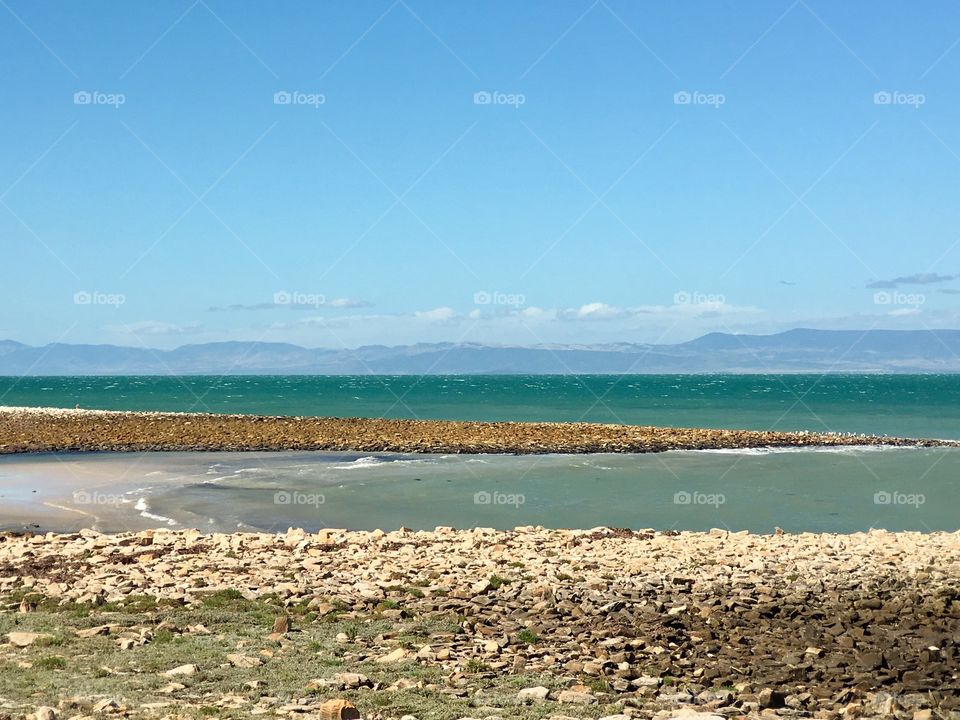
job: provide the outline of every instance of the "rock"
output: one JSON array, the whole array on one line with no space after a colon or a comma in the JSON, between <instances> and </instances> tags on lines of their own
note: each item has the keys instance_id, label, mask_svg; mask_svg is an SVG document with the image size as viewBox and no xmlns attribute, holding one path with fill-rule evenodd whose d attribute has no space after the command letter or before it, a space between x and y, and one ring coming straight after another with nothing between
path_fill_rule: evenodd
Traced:
<instances>
[{"instance_id":1,"label":"rock","mask_svg":"<svg viewBox=\"0 0 960 720\"><path fill-rule=\"evenodd\" d=\"M403 648L397 648L391 652L376 659L376 662L380 664L388 664L401 661L406 658L407 654L406 650Z\"/></svg>"},{"instance_id":2,"label":"rock","mask_svg":"<svg viewBox=\"0 0 960 720\"><path fill-rule=\"evenodd\" d=\"M784 695L780 692L769 688L765 688L758 693L757 700L761 708L772 708L774 709L783 707L785 700Z\"/></svg>"},{"instance_id":3,"label":"rock","mask_svg":"<svg viewBox=\"0 0 960 720\"><path fill-rule=\"evenodd\" d=\"M932 709L915 710L912 716L913 720L933 720L934 717Z\"/></svg>"},{"instance_id":4,"label":"rock","mask_svg":"<svg viewBox=\"0 0 960 720\"><path fill-rule=\"evenodd\" d=\"M565 690L560 692L557 698L558 702L562 703L587 705L596 703L596 699L591 693L572 690Z\"/></svg>"},{"instance_id":5,"label":"rock","mask_svg":"<svg viewBox=\"0 0 960 720\"><path fill-rule=\"evenodd\" d=\"M50 641L54 639L52 635L44 633L24 632L12 632L7 634L7 640L13 646L22 648L30 646L39 641L44 642Z\"/></svg>"},{"instance_id":6,"label":"rock","mask_svg":"<svg viewBox=\"0 0 960 720\"><path fill-rule=\"evenodd\" d=\"M354 689L362 687L371 687L372 684L366 675L348 672L346 673L337 673L333 676L333 680L347 689Z\"/></svg>"},{"instance_id":7,"label":"rock","mask_svg":"<svg viewBox=\"0 0 960 720\"><path fill-rule=\"evenodd\" d=\"M548 688L541 686L535 686L522 689L518 692L517 699L523 702L530 701L545 701L549 694Z\"/></svg>"},{"instance_id":8,"label":"rock","mask_svg":"<svg viewBox=\"0 0 960 720\"><path fill-rule=\"evenodd\" d=\"M194 664L185 664L163 672L162 675L169 677L178 676L191 676L196 674L198 670L197 666Z\"/></svg>"},{"instance_id":9,"label":"rock","mask_svg":"<svg viewBox=\"0 0 960 720\"><path fill-rule=\"evenodd\" d=\"M333 699L325 701L321 704L317 712L320 720L358 720L361 716L358 710L350 701L342 699Z\"/></svg>"},{"instance_id":10,"label":"rock","mask_svg":"<svg viewBox=\"0 0 960 720\"><path fill-rule=\"evenodd\" d=\"M336 606L330 603L321 601L315 598L308 603L308 609L316 613L318 617L323 617L333 612L337 609Z\"/></svg>"},{"instance_id":11,"label":"rock","mask_svg":"<svg viewBox=\"0 0 960 720\"><path fill-rule=\"evenodd\" d=\"M408 678L400 678L392 683L387 689L392 691L412 689L418 686L417 682Z\"/></svg>"},{"instance_id":12,"label":"rock","mask_svg":"<svg viewBox=\"0 0 960 720\"><path fill-rule=\"evenodd\" d=\"M35 720L58 720L59 714L55 708L48 706L42 706L36 709L34 716Z\"/></svg>"},{"instance_id":13,"label":"rock","mask_svg":"<svg viewBox=\"0 0 960 720\"><path fill-rule=\"evenodd\" d=\"M110 632L110 625L102 625L95 627L82 630L78 630L74 633L81 638L90 638L101 635L108 635Z\"/></svg>"},{"instance_id":14,"label":"rock","mask_svg":"<svg viewBox=\"0 0 960 720\"><path fill-rule=\"evenodd\" d=\"M186 686L180 683L169 683L160 689L159 692L165 694L171 694L180 690L184 690Z\"/></svg>"},{"instance_id":15,"label":"rock","mask_svg":"<svg viewBox=\"0 0 960 720\"><path fill-rule=\"evenodd\" d=\"M678 709L658 712L653 716L655 720L724 720L723 716L714 713L704 712L688 709Z\"/></svg>"},{"instance_id":16,"label":"rock","mask_svg":"<svg viewBox=\"0 0 960 720\"><path fill-rule=\"evenodd\" d=\"M483 579L471 585L470 590L471 594L475 596L487 593L493 587L488 579Z\"/></svg>"},{"instance_id":17,"label":"rock","mask_svg":"<svg viewBox=\"0 0 960 720\"><path fill-rule=\"evenodd\" d=\"M120 708L120 704L114 699L103 699L95 704L91 710L95 713L111 712Z\"/></svg>"},{"instance_id":18,"label":"rock","mask_svg":"<svg viewBox=\"0 0 960 720\"><path fill-rule=\"evenodd\" d=\"M631 720L631 716L624 714L615 714L617 715L611 715L602 717L598 720Z\"/></svg>"},{"instance_id":19,"label":"rock","mask_svg":"<svg viewBox=\"0 0 960 720\"><path fill-rule=\"evenodd\" d=\"M234 653L226 656L227 661L234 667L246 669L257 667L263 664L263 662L260 658L253 656L248 656L241 654Z\"/></svg>"}]
</instances>

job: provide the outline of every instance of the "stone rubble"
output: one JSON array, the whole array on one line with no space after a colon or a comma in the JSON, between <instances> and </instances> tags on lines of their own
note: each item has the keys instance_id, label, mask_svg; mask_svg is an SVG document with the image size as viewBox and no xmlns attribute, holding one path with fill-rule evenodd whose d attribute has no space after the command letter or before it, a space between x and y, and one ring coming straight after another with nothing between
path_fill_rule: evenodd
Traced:
<instances>
[{"instance_id":1,"label":"stone rubble","mask_svg":"<svg viewBox=\"0 0 960 720\"><path fill-rule=\"evenodd\" d=\"M71 451L213 451L302 450L429 453L641 453L683 449L722 449L772 447L888 445L893 446L960 447L957 441L830 433L760 431L658 427L587 423L469 422L356 418L336 418L112 411L0 406L0 453Z\"/></svg>"},{"instance_id":2,"label":"stone rubble","mask_svg":"<svg viewBox=\"0 0 960 720\"><path fill-rule=\"evenodd\" d=\"M560 691L538 686L517 689L517 703L537 707L549 702L578 716L612 704L630 718L721 718L742 717L847 718L892 717L907 720L960 717L960 533L754 534L716 530L705 533L619 529L565 530L524 527L513 530L353 531L211 534L165 530L109 535L86 529L74 534L0 535L0 598L26 587L59 603L86 602L98 605L141 595L192 606L216 590L239 589L246 598L275 595L287 606L311 606L319 611L318 623L332 609L360 618L376 610L383 618L459 618L458 633L434 634L422 648L402 648L385 636L365 647L363 658L384 666L408 663L439 667L446 681L439 691L460 698L479 692L468 668L479 663L495 674L538 673L555 678ZM359 673L341 672L313 686L324 691L388 692L419 685L406 678L385 688ZM144 632L106 625L83 632L139 642ZM262 660L239 649L227 658L234 667L254 667ZM43 639L37 634L12 632L4 640L18 648ZM172 680L198 672L192 663L164 671ZM210 633L203 625L176 631ZM1 611L19 613L19 600ZM296 705L315 712L309 700Z\"/></svg>"}]
</instances>

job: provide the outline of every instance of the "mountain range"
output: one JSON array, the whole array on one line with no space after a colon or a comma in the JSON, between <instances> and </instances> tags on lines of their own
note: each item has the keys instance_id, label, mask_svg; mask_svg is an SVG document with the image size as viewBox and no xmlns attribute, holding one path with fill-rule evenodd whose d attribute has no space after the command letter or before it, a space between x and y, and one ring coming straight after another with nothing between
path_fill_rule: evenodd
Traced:
<instances>
[{"instance_id":1,"label":"mountain range","mask_svg":"<svg viewBox=\"0 0 960 720\"><path fill-rule=\"evenodd\" d=\"M10 340L0 341L0 376L35 375L294 374L514 374L737 373L799 372L960 373L960 330L871 330L867 331L796 329L771 335L711 333L688 342L676 344L638 344L502 346L467 343L432 343L390 347L377 345L348 349L310 349L291 344L258 342L219 342L185 345L170 351L120 346L56 343L34 347Z\"/></svg>"}]
</instances>

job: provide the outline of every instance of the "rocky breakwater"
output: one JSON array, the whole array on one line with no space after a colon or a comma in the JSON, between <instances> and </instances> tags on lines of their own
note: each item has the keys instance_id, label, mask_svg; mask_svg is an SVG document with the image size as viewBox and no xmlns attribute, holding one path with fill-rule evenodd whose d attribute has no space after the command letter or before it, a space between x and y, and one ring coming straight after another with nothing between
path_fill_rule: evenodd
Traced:
<instances>
[{"instance_id":1,"label":"rocky breakwater","mask_svg":"<svg viewBox=\"0 0 960 720\"><path fill-rule=\"evenodd\" d=\"M431 532L288 531L284 534L202 534L196 531L151 531L114 535L85 531L73 535L0 536L0 597L23 597L27 588L34 602L95 607L149 596L166 606L203 607L204 599L229 590L251 600L269 597L291 611L306 610L294 623L306 628L337 620L409 622L425 628L438 618L454 619L445 632L426 632L416 644L400 642L400 632L338 633L343 667L359 663L360 673L332 672L311 682L321 693L354 690L357 706L388 707L368 695L387 688L367 678L382 667L399 667L399 682L450 698L482 698L488 687L506 677L539 678L512 691L516 707L549 707L545 714L600 717L589 709L614 706L620 718L672 717L680 708L714 718L746 716L960 718L960 533L891 533L879 531L849 535L656 532L597 528L586 532L526 527L510 531L437 529ZM427 685L402 679L426 668L436 672ZM528 716L515 709L470 713L475 717ZM295 649L304 661L314 649L304 642ZM149 642L149 626L135 640Z\"/></svg>"},{"instance_id":2,"label":"rocky breakwater","mask_svg":"<svg viewBox=\"0 0 960 720\"><path fill-rule=\"evenodd\" d=\"M848 434L676 428L583 423L475 422L202 414L196 413L123 412L63 409L0 407L0 453L72 451L302 450L338 450L437 453L641 453L683 449L732 449L741 448L887 445L892 446L958 446L957 442Z\"/></svg>"}]
</instances>

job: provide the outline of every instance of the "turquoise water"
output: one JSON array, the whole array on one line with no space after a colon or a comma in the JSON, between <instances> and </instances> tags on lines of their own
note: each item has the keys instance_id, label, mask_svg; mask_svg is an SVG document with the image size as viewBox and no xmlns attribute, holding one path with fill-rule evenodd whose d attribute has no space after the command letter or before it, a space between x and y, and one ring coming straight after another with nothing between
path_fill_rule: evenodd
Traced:
<instances>
[{"instance_id":1,"label":"turquoise water","mask_svg":"<svg viewBox=\"0 0 960 720\"><path fill-rule=\"evenodd\" d=\"M437 526L511 528L523 525L582 528L601 526L695 530L722 528L768 533L778 526L787 531L855 532L873 527L894 530L957 530L960 526L960 449L853 449L830 450L688 451L653 455L435 456L341 453L171 453L10 456L0 458L0 507L19 502L17 519L49 529L71 529L81 524L109 531L162 527L194 527L210 531L254 530L285 531L287 527L371 529L432 529ZM71 523L36 512L27 499L69 509Z\"/></svg>"},{"instance_id":2,"label":"turquoise water","mask_svg":"<svg viewBox=\"0 0 960 720\"><path fill-rule=\"evenodd\" d=\"M640 528L704 530L714 527L769 532L777 525L787 531L956 530L960 525L960 449L846 449L813 451L677 452L653 455L424 456L311 453L156 453L0 457L0 527L34 523L53 530L86 525L114 531L166 525L214 530L344 527L357 529L430 528L440 525L510 528L521 525L588 528L601 525ZM586 421L680 426L859 432L919 437L960 438L960 376L713 376L600 376L128 377L0 378L0 404L110 409L476 420Z\"/></svg>"},{"instance_id":3,"label":"turquoise water","mask_svg":"<svg viewBox=\"0 0 960 720\"><path fill-rule=\"evenodd\" d=\"M616 422L675 426L858 432L919 437L960 438L960 375L889 376L877 375L819 375L535 376L505 376L404 376L54 377L0 378L0 404L130 410L203 411L208 412L504 421L508 420Z\"/></svg>"}]
</instances>

